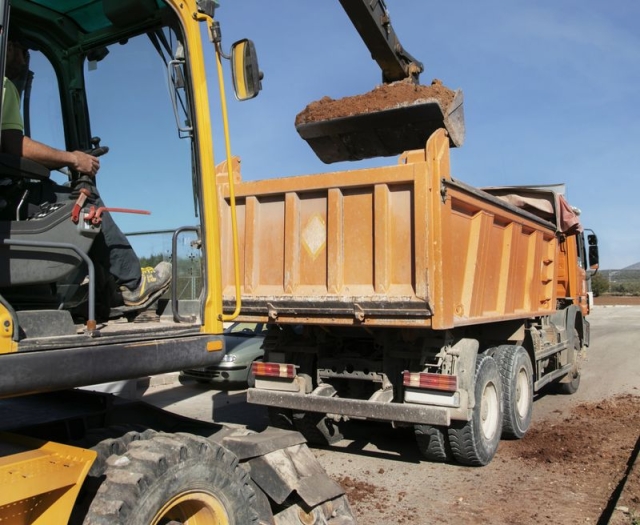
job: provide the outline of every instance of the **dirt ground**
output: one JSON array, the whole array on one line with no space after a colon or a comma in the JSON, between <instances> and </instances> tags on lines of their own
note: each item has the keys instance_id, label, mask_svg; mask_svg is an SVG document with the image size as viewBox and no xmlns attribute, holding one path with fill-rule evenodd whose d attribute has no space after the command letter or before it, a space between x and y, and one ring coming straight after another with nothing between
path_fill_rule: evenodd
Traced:
<instances>
[{"instance_id":1,"label":"dirt ground","mask_svg":"<svg viewBox=\"0 0 640 525\"><path fill-rule=\"evenodd\" d=\"M629 469L628 462L638 455L640 423L640 391L638 396L626 395L596 403L587 403L577 406L570 416L553 423L536 425L522 440L502 441L496 457L488 467L468 468L451 465L433 465L424 472L430 485L436 469L459 470L458 474L466 473L459 488L441 491L450 500L438 514L426 517L410 501L405 490L398 490L378 482L386 473L383 468L375 472L365 471L363 476L346 475L338 477L361 523L369 523L372 515L389 516L391 507L398 523L480 523L503 524L552 523L572 524L593 523L630 524L640 522L640 467ZM426 494L426 498L440 497L437 491Z\"/></svg>"},{"instance_id":2,"label":"dirt ground","mask_svg":"<svg viewBox=\"0 0 640 525\"><path fill-rule=\"evenodd\" d=\"M553 395L550 391L535 397L532 426L522 440L502 440L494 460L486 467L466 467L453 463L428 463L418 453L412 429L371 422L354 421L339 424L345 439L329 447L314 447L313 452L327 472L344 487L360 523L368 525L492 524L587 524L640 525L640 346L640 306L602 306L595 307L590 317L591 344L583 364L580 389L573 395ZM246 404L246 391L223 392L195 384L154 389L144 396L158 406L200 419L242 424L259 431L269 424L265 407Z\"/></svg>"},{"instance_id":3,"label":"dirt ground","mask_svg":"<svg viewBox=\"0 0 640 525\"><path fill-rule=\"evenodd\" d=\"M583 366L582 385L574 396L561 396L548 393L537 396L534 405L534 422L523 440L503 440L493 461L486 467L475 468L424 462L415 448L411 429L392 429L372 423L354 423L345 429L345 440L327 449L313 450L323 465L345 488L360 522L370 525L403 524L461 523L488 524L586 524L640 525L640 356L637 342L640 336L640 307L623 305L631 298L610 298L606 301L620 306L598 306L591 315L592 343Z\"/></svg>"}]
</instances>

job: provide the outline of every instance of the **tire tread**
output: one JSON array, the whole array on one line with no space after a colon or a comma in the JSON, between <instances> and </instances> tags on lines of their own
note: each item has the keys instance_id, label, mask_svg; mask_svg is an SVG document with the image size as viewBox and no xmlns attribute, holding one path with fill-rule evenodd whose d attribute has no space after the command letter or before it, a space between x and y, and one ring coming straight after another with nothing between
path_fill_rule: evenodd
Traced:
<instances>
[{"instance_id":1,"label":"tire tread","mask_svg":"<svg viewBox=\"0 0 640 525\"><path fill-rule=\"evenodd\" d=\"M236 523L258 523L258 514L254 508L255 492L251 486L248 473L239 465L237 457L227 449L202 437L180 433L172 434L158 433L150 439L131 443L125 454L118 456L111 456L107 462L106 479L90 508L84 525L123 524L132 525L138 523L134 514L142 498L151 490L159 490L163 485L161 481L164 474L180 464L181 476L185 476L184 465L210 463L211 467L210 471L216 485L212 489L226 490L234 500L234 510Z\"/></svg>"},{"instance_id":2,"label":"tire tread","mask_svg":"<svg viewBox=\"0 0 640 525\"><path fill-rule=\"evenodd\" d=\"M448 431L449 440L453 456L461 464L472 466L483 466L488 464L494 456L501 436L499 431L495 444L491 443L487 451L481 442L481 431L476 428L476 419L479 402L477 388L478 380L482 374L494 374L498 392L500 413L502 410L502 399L500 378L495 361L491 356L480 353L477 357L474 378L474 387L476 396L473 419L469 421L454 421ZM502 423L499 425L501 431Z\"/></svg>"}]
</instances>

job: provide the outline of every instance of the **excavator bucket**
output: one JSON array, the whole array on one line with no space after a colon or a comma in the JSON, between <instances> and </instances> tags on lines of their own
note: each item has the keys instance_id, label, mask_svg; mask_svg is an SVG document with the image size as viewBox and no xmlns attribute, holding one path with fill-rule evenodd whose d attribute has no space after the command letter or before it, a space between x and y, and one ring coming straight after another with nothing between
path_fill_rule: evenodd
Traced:
<instances>
[{"instance_id":1,"label":"excavator bucket","mask_svg":"<svg viewBox=\"0 0 640 525\"><path fill-rule=\"evenodd\" d=\"M336 101L326 98L311 104L296 118L296 130L324 163L360 160L370 158L398 155L408 150L424 148L427 140L433 132L440 128L447 129L451 147L459 147L464 143L465 130L463 106L463 94L461 90L457 90L444 99L440 96L421 97L414 100L394 101L390 107L377 109L356 97ZM350 106L352 101L359 102L353 107L361 106L364 111L343 115L344 106ZM381 86L372 92L377 95L389 86Z\"/></svg>"}]
</instances>

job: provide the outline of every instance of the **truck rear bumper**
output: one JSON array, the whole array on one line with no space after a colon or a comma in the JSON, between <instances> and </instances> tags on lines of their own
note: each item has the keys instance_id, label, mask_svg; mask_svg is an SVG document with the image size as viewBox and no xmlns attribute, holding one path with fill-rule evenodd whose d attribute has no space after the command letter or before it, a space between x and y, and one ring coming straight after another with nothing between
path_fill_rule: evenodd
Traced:
<instances>
[{"instance_id":1,"label":"truck rear bumper","mask_svg":"<svg viewBox=\"0 0 640 525\"><path fill-rule=\"evenodd\" d=\"M247 395L247 401L251 403L303 411L316 412L377 420L419 424L426 424L444 426L449 426L451 420L449 408L398 403L385 403L362 400L357 400L287 392L249 388Z\"/></svg>"}]
</instances>

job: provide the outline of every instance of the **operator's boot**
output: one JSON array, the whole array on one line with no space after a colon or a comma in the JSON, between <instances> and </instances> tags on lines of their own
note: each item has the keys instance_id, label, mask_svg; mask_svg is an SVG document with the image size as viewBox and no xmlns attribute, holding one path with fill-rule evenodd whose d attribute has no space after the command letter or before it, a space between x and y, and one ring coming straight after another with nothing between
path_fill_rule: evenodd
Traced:
<instances>
[{"instance_id":1,"label":"operator's boot","mask_svg":"<svg viewBox=\"0 0 640 525\"><path fill-rule=\"evenodd\" d=\"M158 298L169 286L171 282L172 270L171 264L167 262L161 262L154 268L147 267L142 269L142 276L140 282L136 288L131 290L123 286L120 290L124 304L125 309L137 310L138 309L143 309L150 305L152 301Z\"/></svg>"}]
</instances>

